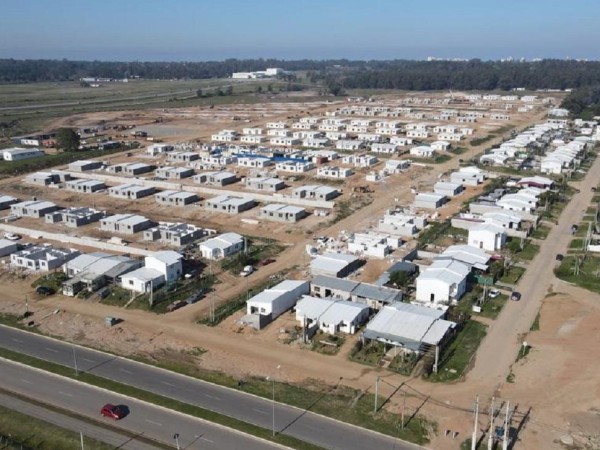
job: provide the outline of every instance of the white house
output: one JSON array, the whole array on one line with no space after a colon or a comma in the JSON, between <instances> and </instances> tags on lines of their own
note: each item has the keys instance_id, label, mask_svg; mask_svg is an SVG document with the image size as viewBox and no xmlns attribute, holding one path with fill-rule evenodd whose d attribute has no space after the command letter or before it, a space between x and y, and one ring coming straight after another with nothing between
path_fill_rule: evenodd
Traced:
<instances>
[{"instance_id":1,"label":"white house","mask_svg":"<svg viewBox=\"0 0 600 450\"><path fill-rule=\"evenodd\" d=\"M441 141L436 141L430 144L431 148L436 151L447 151L450 147L450 143L446 141L440 140Z\"/></svg>"},{"instance_id":2,"label":"white house","mask_svg":"<svg viewBox=\"0 0 600 450\"><path fill-rule=\"evenodd\" d=\"M384 258L402 245L402 241L397 237L372 233L353 233L347 241L348 250L350 253L382 259Z\"/></svg>"},{"instance_id":3,"label":"white house","mask_svg":"<svg viewBox=\"0 0 600 450\"><path fill-rule=\"evenodd\" d=\"M488 251L496 251L501 249L505 244L507 235L504 228L498 225L491 223L482 223L469 229L468 234L468 244Z\"/></svg>"},{"instance_id":4,"label":"white house","mask_svg":"<svg viewBox=\"0 0 600 450\"><path fill-rule=\"evenodd\" d=\"M301 296L309 293L310 287L310 283L306 281L285 280L272 288L265 290L251 298L247 302L247 314L262 316L259 320L258 326L254 326L259 329L272 321L293 307Z\"/></svg>"},{"instance_id":5,"label":"white house","mask_svg":"<svg viewBox=\"0 0 600 450\"><path fill-rule=\"evenodd\" d=\"M434 156L436 152L435 151L432 147L428 146L418 146L410 149L410 155L416 156L419 157L429 158Z\"/></svg>"},{"instance_id":6,"label":"white house","mask_svg":"<svg viewBox=\"0 0 600 450\"><path fill-rule=\"evenodd\" d=\"M6 161L15 161L34 158L40 157L46 155L42 150L31 148L33 149L17 148L10 148L2 151L3 159Z\"/></svg>"},{"instance_id":7,"label":"white house","mask_svg":"<svg viewBox=\"0 0 600 450\"><path fill-rule=\"evenodd\" d=\"M346 155L341 159L344 164L352 165L359 168L369 167L375 165L378 161L377 157L371 155L362 154L358 155Z\"/></svg>"},{"instance_id":8,"label":"white house","mask_svg":"<svg viewBox=\"0 0 600 450\"><path fill-rule=\"evenodd\" d=\"M354 334L360 326L368 320L370 310L368 306L350 301L344 300L336 300L325 298L318 298L305 295L302 299L297 302L296 309L296 319L300 322L302 327L309 329L315 327L325 333L332 334L336 334L340 332L348 334Z\"/></svg>"},{"instance_id":9,"label":"white house","mask_svg":"<svg viewBox=\"0 0 600 450\"><path fill-rule=\"evenodd\" d=\"M209 239L199 244L199 249L203 258L211 260L218 260L234 254L241 251L244 247L244 237L236 233L225 233Z\"/></svg>"},{"instance_id":10,"label":"white house","mask_svg":"<svg viewBox=\"0 0 600 450\"><path fill-rule=\"evenodd\" d=\"M420 275L416 278L416 302L431 307L447 306L450 302L456 301L462 297L466 290L467 281L467 277L470 272L469 266L458 261L447 259L436 260L428 267L421 271Z\"/></svg>"},{"instance_id":11,"label":"white house","mask_svg":"<svg viewBox=\"0 0 600 450\"><path fill-rule=\"evenodd\" d=\"M173 251L161 251L145 257L145 266L141 268L120 276L121 286L125 289L141 293L146 293L151 292L161 285L174 282L181 277L183 272L182 265L182 255Z\"/></svg>"},{"instance_id":12,"label":"white house","mask_svg":"<svg viewBox=\"0 0 600 450\"><path fill-rule=\"evenodd\" d=\"M390 174L401 173L406 170L410 167L410 162L407 160L390 160L385 161L385 171Z\"/></svg>"},{"instance_id":13,"label":"white house","mask_svg":"<svg viewBox=\"0 0 600 450\"><path fill-rule=\"evenodd\" d=\"M336 149L339 150L343 150L354 151L359 150L365 147L365 143L363 141L355 140L351 140L341 139L336 142Z\"/></svg>"},{"instance_id":14,"label":"white house","mask_svg":"<svg viewBox=\"0 0 600 450\"><path fill-rule=\"evenodd\" d=\"M329 178L336 179L344 179L354 174L351 168L343 168L335 166L322 166L317 169L317 177Z\"/></svg>"},{"instance_id":15,"label":"white house","mask_svg":"<svg viewBox=\"0 0 600 450\"><path fill-rule=\"evenodd\" d=\"M392 154L396 152L398 147L396 144L388 143L373 143L371 146L371 151L376 153L387 154Z\"/></svg>"},{"instance_id":16,"label":"white house","mask_svg":"<svg viewBox=\"0 0 600 450\"><path fill-rule=\"evenodd\" d=\"M415 208L432 209L436 209L441 207L449 199L444 195L431 192L425 192L423 193L418 193L415 197L413 204Z\"/></svg>"},{"instance_id":17,"label":"white house","mask_svg":"<svg viewBox=\"0 0 600 450\"><path fill-rule=\"evenodd\" d=\"M458 183L439 181L434 184L434 193L442 195L449 197L453 197L460 194L464 190L462 184Z\"/></svg>"}]
</instances>

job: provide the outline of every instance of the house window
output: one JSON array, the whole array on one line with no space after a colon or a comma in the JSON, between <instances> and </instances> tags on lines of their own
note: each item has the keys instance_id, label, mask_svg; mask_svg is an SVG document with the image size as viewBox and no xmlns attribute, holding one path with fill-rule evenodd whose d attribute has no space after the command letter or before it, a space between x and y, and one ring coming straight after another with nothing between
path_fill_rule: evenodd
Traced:
<instances>
[{"instance_id":1,"label":"house window","mask_svg":"<svg viewBox=\"0 0 600 450\"><path fill-rule=\"evenodd\" d=\"M134 281L130 279L129 281L129 285L131 286L134 285Z\"/></svg>"},{"instance_id":2,"label":"house window","mask_svg":"<svg viewBox=\"0 0 600 450\"><path fill-rule=\"evenodd\" d=\"M435 295L436 294L432 293L430 295L430 301L432 304L435 300Z\"/></svg>"}]
</instances>

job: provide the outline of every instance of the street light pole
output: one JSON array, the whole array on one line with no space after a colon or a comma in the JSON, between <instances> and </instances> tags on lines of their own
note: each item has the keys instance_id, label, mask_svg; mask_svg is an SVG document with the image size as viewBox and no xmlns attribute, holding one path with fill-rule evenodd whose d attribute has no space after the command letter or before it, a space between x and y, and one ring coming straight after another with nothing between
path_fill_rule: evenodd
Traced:
<instances>
[{"instance_id":1,"label":"street light pole","mask_svg":"<svg viewBox=\"0 0 600 450\"><path fill-rule=\"evenodd\" d=\"M173 437L175 441L177 450L180 450L179 439L179 434L177 433L175 433Z\"/></svg>"},{"instance_id":2,"label":"street light pole","mask_svg":"<svg viewBox=\"0 0 600 450\"><path fill-rule=\"evenodd\" d=\"M72 348L73 358L74 363L75 375L78 376L78 369L76 356L75 347L73 344Z\"/></svg>"},{"instance_id":3,"label":"street light pole","mask_svg":"<svg viewBox=\"0 0 600 450\"><path fill-rule=\"evenodd\" d=\"M275 436L275 380L273 376L272 383L272 435Z\"/></svg>"},{"instance_id":4,"label":"street light pole","mask_svg":"<svg viewBox=\"0 0 600 450\"><path fill-rule=\"evenodd\" d=\"M379 376L376 377L375 389L375 393L374 408L374 414L378 413L377 412L378 404L378 392Z\"/></svg>"}]
</instances>

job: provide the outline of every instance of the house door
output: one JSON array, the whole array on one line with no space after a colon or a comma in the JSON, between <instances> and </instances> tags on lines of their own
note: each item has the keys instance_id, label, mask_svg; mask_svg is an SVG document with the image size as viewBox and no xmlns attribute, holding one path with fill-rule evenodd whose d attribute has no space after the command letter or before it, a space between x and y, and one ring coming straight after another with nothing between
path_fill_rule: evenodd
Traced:
<instances>
[{"instance_id":1,"label":"house door","mask_svg":"<svg viewBox=\"0 0 600 450\"><path fill-rule=\"evenodd\" d=\"M432 293L430 295L430 301L432 304L435 300L435 295L436 294Z\"/></svg>"}]
</instances>

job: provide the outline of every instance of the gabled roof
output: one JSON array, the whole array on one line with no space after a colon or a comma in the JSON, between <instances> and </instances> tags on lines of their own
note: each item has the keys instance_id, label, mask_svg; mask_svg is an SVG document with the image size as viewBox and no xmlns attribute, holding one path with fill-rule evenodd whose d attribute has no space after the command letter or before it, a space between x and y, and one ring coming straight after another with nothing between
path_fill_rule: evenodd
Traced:
<instances>
[{"instance_id":1,"label":"gabled roof","mask_svg":"<svg viewBox=\"0 0 600 450\"><path fill-rule=\"evenodd\" d=\"M154 252L146 258L153 258L165 264L170 265L178 263L183 257L180 253L173 251L166 250L168 251L164 251Z\"/></svg>"},{"instance_id":2,"label":"gabled roof","mask_svg":"<svg viewBox=\"0 0 600 450\"><path fill-rule=\"evenodd\" d=\"M414 344L438 345L450 329L454 328L455 323L442 319L444 312L425 307L398 302L391 305L384 306L366 328L364 336L370 339L381 339L414 348Z\"/></svg>"},{"instance_id":3,"label":"gabled roof","mask_svg":"<svg viewBox=\"0 0 600 450\"><path fill-rule=\"evenodd\" d=\"M353 322L362 311L370 309L366 305L344 300L334 300L326 298L318 298L305 295L297 302L296 311L306 318L314 320L318 320L323 323L330 324L349 323Z\"/></svg>"}]
</instances>

